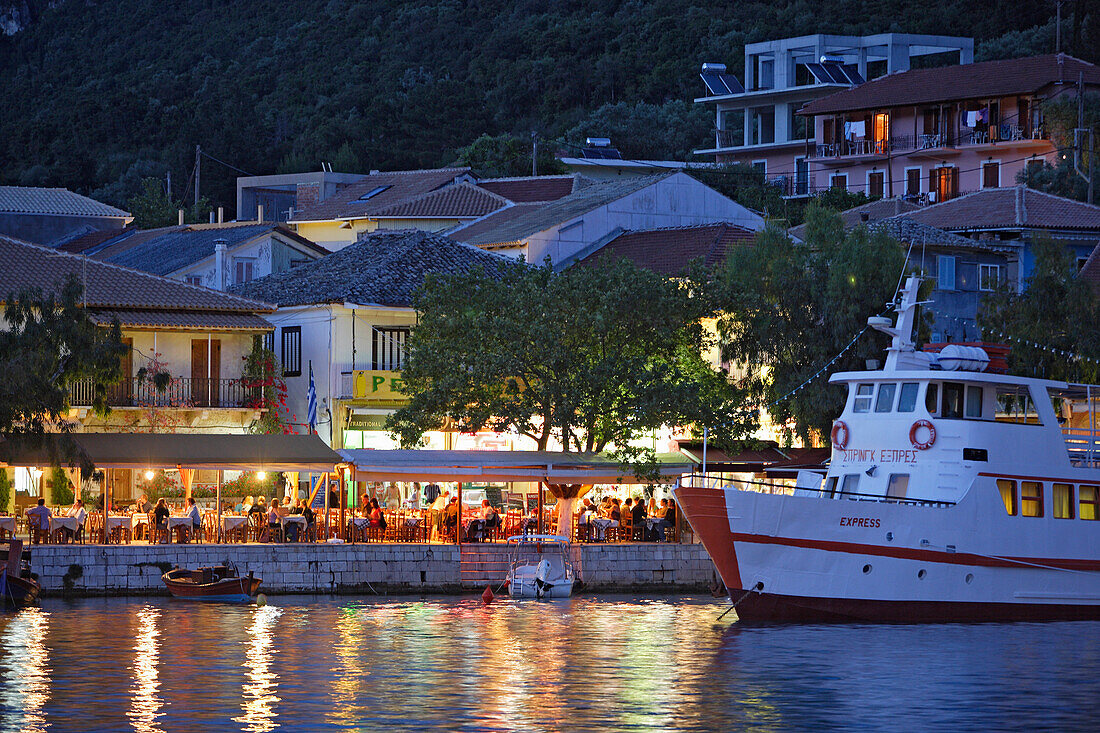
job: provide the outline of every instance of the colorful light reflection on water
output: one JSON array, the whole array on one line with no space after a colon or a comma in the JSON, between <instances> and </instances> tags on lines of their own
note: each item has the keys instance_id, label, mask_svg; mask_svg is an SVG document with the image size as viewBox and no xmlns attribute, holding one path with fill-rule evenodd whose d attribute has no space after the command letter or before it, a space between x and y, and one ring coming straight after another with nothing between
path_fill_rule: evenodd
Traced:
<instances>
[{"instance_id":1,"label":"colorful light reflection on water","mask_svg":"<svg viewBox=\"0 0 1100 733\"><path fill-rule=\"evenodd\" d=\"M708 598L631 599L620 597L581 597L559 602L514 602L504 598L486 607L474 598L286 598L265 607L191 604L168 600L97 599L74 602L45 600L41 608L0 615L0 730L131 730L150 733L186 729L221 730L632 730L950 729L1092 728L1100 719L1093 709L1100 689L1100 623L917 626L746 626L714 622L725 606Z\"/></svg>"}]
</instances>

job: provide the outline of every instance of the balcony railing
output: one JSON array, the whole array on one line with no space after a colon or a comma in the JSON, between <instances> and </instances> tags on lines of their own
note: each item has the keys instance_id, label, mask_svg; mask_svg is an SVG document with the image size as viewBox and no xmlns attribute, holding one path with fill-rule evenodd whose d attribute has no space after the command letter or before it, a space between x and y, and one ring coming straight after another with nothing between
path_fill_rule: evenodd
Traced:
<instances>
[{"instance_id":1,"label":"balcony railing","mask_svg":"<svg viewBox=\"0 0 1100 733\"><path fill-rule=\"evenodd\" d=\"M716 148L744 147L744 136L742 131L732 130L726 130L721 129L715 130L716 138Z\"/></svg>"},{"instance_id":2,"label":"balcony railing","mask_svg":"<svg viewBox=\"0 0 1100 733\"><path fill-rule=\"evenodd\" d=\"M250 408L260 404L261 388L249 385L239 379L173 378L164 390L158 389L150 379L133 378L108 387L106 395L108 405L114 407L177 407L181 408L198 407ZM94 389L92 380L81 380L70 384L70 404L74 407L85 407L93 405Z\"/></svg>"}]
</instances>

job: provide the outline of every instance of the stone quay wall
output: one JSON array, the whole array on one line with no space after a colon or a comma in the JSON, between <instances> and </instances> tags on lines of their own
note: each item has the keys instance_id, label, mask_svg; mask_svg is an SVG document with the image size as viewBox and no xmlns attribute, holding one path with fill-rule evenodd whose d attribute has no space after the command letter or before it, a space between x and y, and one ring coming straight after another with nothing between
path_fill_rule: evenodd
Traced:
<instances>
[{"instance_id":1,"label":"stone quay wall","mask_svg":"<svg viewBox=\"0 0 1100 733\"><path fill-rule=\"evenodd\" d=\"M456 593L497 586L506 575L510 554L505 545L482 544L457 546L441 544L316 544L35 545L30 547L32 570L38 574L44 596L156 595L167 594L160 575L176 566L192 568L233 563L244 576L250 571L263 580L261 590L266 593L332 593L343 594L396 593ZM571 560L585 590L608 592L698 592L710 590L716 580L713 564L700 544L611 544L573 546Z\"/></svg>"}]
</instances>

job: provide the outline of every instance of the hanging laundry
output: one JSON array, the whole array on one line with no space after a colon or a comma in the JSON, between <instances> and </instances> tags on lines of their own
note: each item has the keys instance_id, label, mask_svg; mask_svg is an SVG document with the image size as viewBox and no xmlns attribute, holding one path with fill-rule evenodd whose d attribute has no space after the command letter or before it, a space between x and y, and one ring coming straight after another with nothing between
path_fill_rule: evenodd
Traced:
<instances>
[{"instance_id":1,"label":"hanging laundry","mask_svg":"<svg viewBox=\"0 0 1100 733\"><path fill-rule=\"evenodd\" d=\"M978 120L978 111L968 111L966 117L966 125L968 128L972 128L976 127Z\"/></svg>"},{"instance_id":2,"label":"hanging laundry","mask_svg":"<svg viewBox=\"0 0 1100 733\"><path fill-rule=\"evenodd\" d=\"M978 118L979 122L984 123L988 123L989 119L989 112L988 108L984 108L978 111Z\"/></svg>"},{"instance_id":3,"label":"hanging laundry","mask_svg":"<svg viewBox=\"0 0 1100 733\"><path fill-rule=\"evenodd\" d=\"M866 134L866 124L864 120L853 122L850 123L850 131L853 136L863 138Z\"/></svg>"},{"instance_id":4,"label":"hanging laundry","mask_svg":"<svg viewBox=\"0 0 1100 733\"><path fill-rule=\"evenodd\" d=\"M844 124L844 135L845 139L850 138L852 130L852 123L847 121Z\"/></svg>"}]
</instances>

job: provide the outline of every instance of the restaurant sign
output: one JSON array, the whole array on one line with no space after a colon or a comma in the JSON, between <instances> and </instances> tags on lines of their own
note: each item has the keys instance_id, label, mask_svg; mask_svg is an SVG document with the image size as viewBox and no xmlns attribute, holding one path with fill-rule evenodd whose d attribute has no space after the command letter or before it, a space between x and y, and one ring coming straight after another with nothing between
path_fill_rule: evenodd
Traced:
<instances>
[{"instance_id":1,"label":"restaurant sign","mask_svg":"<svg viewBox=\"0 0 1100 733\"><path fill-rule=\"evenodd\" d=\"M380 415L352 413L349 417L347 430L377 431L381 431L385 429L386 415Z\"/></svg>"},{"instance_id":2,"label":"restaurant sign","mask_svg":"<svg viewBox=\"0 0 1100 733\"><path fill-rule=\"evenodd\" d=\"M352 398L360 400L365 400L371 402L385 402L389 404L403 404L408 402L408 398L403 392L404 384L399 371L379 370L357 370L352 372Z\"/></svg>"}]
</instances>

